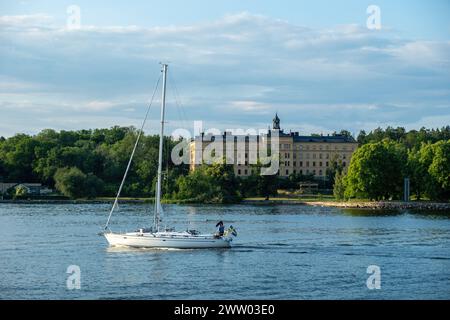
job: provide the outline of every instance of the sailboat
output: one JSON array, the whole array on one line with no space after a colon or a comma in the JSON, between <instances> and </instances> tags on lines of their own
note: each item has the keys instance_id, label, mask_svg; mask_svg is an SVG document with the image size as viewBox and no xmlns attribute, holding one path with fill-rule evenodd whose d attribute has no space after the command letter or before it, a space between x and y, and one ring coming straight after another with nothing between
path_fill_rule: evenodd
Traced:
<instances>
[{"instance_id":1,"label":"sailboat","mask_svg":"<svg viewBox=\"0 0 450 320\"><path fill-rule=\"evenodd\" d=\"M188 230L179 232L172 228L162 227L162 219L163 209L161 203L162 158L163 151L166 90L167 73L168 65L162 63L162 74L163 80L161 106L161 117L158 161L157 182L156 188L155 207L153 221L153 226L149 228L141 228L134 232L118 233L112 232L108 227L111 216L118 203L118 199L135 150L138 143L139 137L143 130L143 125L139 134L129 161L124 177L120 186L119 191L112 207L103 234L108 242L112 246L124 246L141 248L178 249L222 248L230 248L233 237L237 235L236 230L231 226L222 234L202 234L194 230Z\"/></svg>"}]
</instances>

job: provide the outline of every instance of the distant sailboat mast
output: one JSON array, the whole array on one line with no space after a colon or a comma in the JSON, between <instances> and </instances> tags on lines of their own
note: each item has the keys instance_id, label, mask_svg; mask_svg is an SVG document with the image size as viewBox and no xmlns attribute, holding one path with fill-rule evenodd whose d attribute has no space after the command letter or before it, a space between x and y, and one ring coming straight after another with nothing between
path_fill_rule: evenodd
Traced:
<instances>
[{"instance_id":1,"label":"distant sailboat mast","mask_svg":"<svg viewBox=\"0 0 450 320\"><path fill-rule=\"evenodd\" d=\"M160 135L158 163L157 181L156 196L155 204L154 227L156 231L159 231L159 227L160 219L162 213L161 198L161 191L162 169L163 142L164 140L164 126L165 110L166 88L166 84L167 72L168 64L162 64L163 80L162 92L161 107L161 120Z\"/></svg>"}]
</instances>

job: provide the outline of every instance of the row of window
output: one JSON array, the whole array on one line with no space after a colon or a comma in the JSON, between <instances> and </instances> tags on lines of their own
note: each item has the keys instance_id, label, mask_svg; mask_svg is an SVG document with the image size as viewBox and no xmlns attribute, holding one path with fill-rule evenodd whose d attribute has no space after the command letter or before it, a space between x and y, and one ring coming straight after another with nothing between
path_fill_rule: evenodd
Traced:
<instances>
[{"instance_id":1,"label":"row of window","mask_svg":"<svg viewBox=\"0 0 450 320\"><path fill-rule=\"evenodd\" d=\"M325 158L328 159L330 158L330 154L325 154L325 155L321 153L319 154L315 154L309 155L311 154L307 153L305 155L305 159L309 159L312 155L312 159L316 159L318 156L318 160L319 159ZM284 153L284 158L286 159L290 159L290 153ZM346 159L347 157L346 153L341 155L337 155L343 159ZM303 153L299 153L298 156L299 159L303 159ZM295 153L293 153L293 159L297 159L297 154Z\"/></svg>"},{"instance_id":2,"label":"row of window","mask_svg":"<svg viewBox=\"0 0 450 320\"><path fill-rule=\"evenodd\" d=\"M322 176L323 174L323 170L321 169L317 171L314 169L310 171L309 169L306 169L304 172L301 168L298 172L300 174L307 174L307 175L311 173L316 176L317 172L319 176ZM238 169L238 175L242 175L242 172L244 175L248 175L249 172L251 172L251 170L245 169L244 170ZM289 175L290 173L289 169L286 169L285 172L286 175ZM292 172L293 174L297 174L297 171L295 168Z\"/></svg>"},{"instance_id":3,"label":"row of window","mask_svg":"<svg viewBox=\"0 0 450 320\"><path fill-rule=\"evenodd\" d=\"M294 150L345 150L354 151L355 148L352 146L346 147L348 146L343 146L341 147L335 144L332 148L328 145L323 146L323 145L316 146L316 145L311 146L307 145L306 146L300 145L294 145ZM282 144L282 148L286 150L291 150L291 144Z\"/></svg>"},{"instance_id":4,"label":"row of window","mask_svg":"<svg viewBox=\"0 0 450 320\"><path fill-rule=\"evenodd\" d=\"M318 175L321 176L323 175L323 171L321 169L317 171L314 168L311 172L308 168L307 170L303 171L304 170L299 170L298 174L304 174L305 171L306 176L307 175L311 173L316 176L318 171ZM285 172L286 175L289 175L290 173L288 169L286 169ZM297 174L297 170L295 168L292 173L295 174Z\"/></svg>"},{"instance_id":5,"label":"row of window","mask_svg":"<svg viewBox=\"0 0 450 320\"><path fill-rule=\"evenodd\" d=\"M304 165L303 164L305 163L305 167L309 167L310 165L310 161L306 161L306 162L301 161L297 162L298 161L293 161L293 166L296 167L298 162L300 167L303 167ZM317 162L313 161L312 163L312 167L316 167L316 165L317 163L319 167L323 167L324 162ZM290 166L291 161L284 161L284 166ZM329 163L327 160L325 163L325 167L329 167ZM346 162L344 162L342 164L344 168L346 166Z\"/></svg>"}]
</instances>

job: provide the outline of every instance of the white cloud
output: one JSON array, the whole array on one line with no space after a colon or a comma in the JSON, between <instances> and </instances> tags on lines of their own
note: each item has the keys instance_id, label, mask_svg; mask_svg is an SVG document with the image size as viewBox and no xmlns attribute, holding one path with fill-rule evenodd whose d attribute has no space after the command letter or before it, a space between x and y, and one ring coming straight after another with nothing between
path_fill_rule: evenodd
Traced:
<instances>
[{"instance_id":1,"label":"white cloud","mask_svg":"<svg viewBox=\"0 0 450 320\"><path fill-rule=\"evenodd\" d=\"M109 101L101 101L95 100L89 102L84 106L88 109L90 109L96 111L100 111L109 109L117 105L113 102Z\"/></svg>"},{"instance_id":2,"label":"white cloud","mask_svg":"<svg viewBox=\"0 0 450 320\"><path fill-rule=\"evenodd\" d=\"M240 112L238 111L249 112L265 112L270 109L270 105L268 104L255 101L231 101L230 103L230 107L234 109L235 111Z\"/></svg>"},{"instance_id":3,"label":"white cloud","mask_svg":"<svg viewBox=\"0 0 450 320\"><path fill-rule=\"evenodd\" d=\"M115 26L105 27L82 25L81 30L69 30L45 14L0 17L0 109L17 108L59 113L62 117L69 114L74 122L90 113L98 115L97 126L106 126L112 114L119 125L122 117L147 104L159 71L158 61L170 61L168 99L174 101L174 79L189 120L205 119L216 123L219 119L225 128L231 124L270 123L272 114L277 110L297 127L333 131L338 128L356 128L360 125L371 123L412 123L428 117L445 118L450 108L450 42L412 41L397 38L392 31L371 32L358 25L337 26L331 29L315 29L294 25L288 22L246 12L229 15L216 21L192 25L143 28L139 26Z\"/></svg>"},{"instance_id":4,"label":"white cloud","mask_svg":"<svg viewBox=\"0 0 450 320\"><path fill-rule=\"evenodd\" d=\"M44 26L53 21L52 17L46 14L38 13L40 14L24 15L8 15L0 16L0 25L4 26L9 27L15 26L24 28L30 26L40 27Z\"/></svg>"}]
</instances>

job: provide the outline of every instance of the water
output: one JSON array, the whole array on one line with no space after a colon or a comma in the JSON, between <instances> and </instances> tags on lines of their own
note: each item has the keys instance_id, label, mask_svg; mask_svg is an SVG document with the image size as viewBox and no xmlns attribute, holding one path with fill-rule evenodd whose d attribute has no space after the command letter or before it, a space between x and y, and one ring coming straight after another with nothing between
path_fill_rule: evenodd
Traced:
<instances>
[{"instance_id":1,"label":"water","mask_svg":"<svg viewBox=\"0 0 450 320\"><path fill-rule=\"evenodd\" d=\"M105 239L97 234L105 222L110 205L101 204L53 205L0 204L0 299L17 299L450 299L450 213L431 214L408 212L357 211L305 206L256 206L244 205L222 206L166 206L166 212L170 213L170 223L181 229L191 228L213 232L215 223L220 219L236 227L239 234L232 249L190 250L109 249ZM149 205L120 205L120 211L113 216L111 228L116 231L131 231L150 222ZM69 276L66 272L69 265L79 265L81 272L81 290L67 290L66 281ZM368 265L378 265L381 271L381 290L369 290L366 285Z\"/></svg>"}]
</instances>

